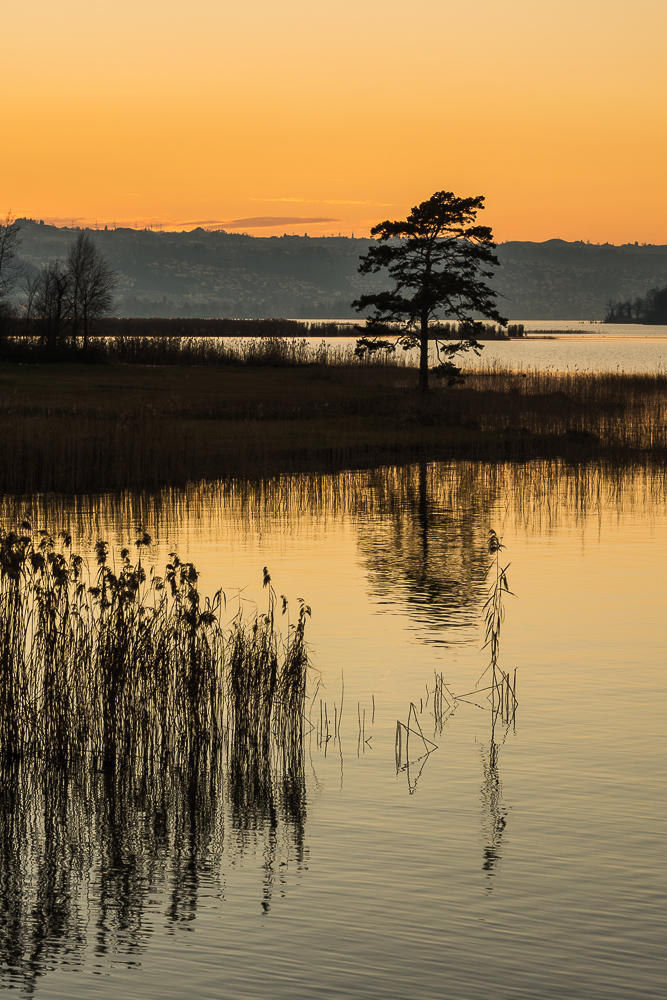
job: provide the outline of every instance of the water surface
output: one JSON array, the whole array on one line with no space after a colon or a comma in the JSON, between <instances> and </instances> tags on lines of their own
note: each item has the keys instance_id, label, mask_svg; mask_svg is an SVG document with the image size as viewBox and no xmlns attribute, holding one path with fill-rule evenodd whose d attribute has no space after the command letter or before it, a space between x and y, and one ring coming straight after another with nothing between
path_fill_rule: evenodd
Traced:
<instances>
[{"instance_id":1,"label":"water surface","mask_svg":"<svg viewBox=\"0 0 667 1000\"><path fill-rule=\"evenodd\" d=\"M665 994L665 627L667 492L664 469L570 468L558 462L505 467L451 462L323 476L286 477L262 484L204 483L154 496L4 498L1 514L4 527L27 513L35 524L69 528L87 552L99 536L121 546L145 526L155 540L150 558L159 567L174 548L197 564L205 592L225 587L229 609L263 607L262 566L293 607L300 595L313 607L310 731L300 759L235 760L203 754L195 759L129 760L112 772L83 765L66 771L14 759L3 772L0 838L0 970L3 986L26 996L305 998L659 997ZM489 527L502 534L511 590L501 640L501 665L517 677L518 708L513 718L495 720L481 692L489 652L482 650ZM406 721L412 703L432 752L415 738L396 760L396 722ZM454 695L471 695L433 715L436 672Z\"/></svg>"},{"instance_id":2,"label":"water surface","mask_svg":"<svg viewBox=\"0 0 667 1000\"><path fill-rule=\"evenodd\" d=\"M634 324L608 324L592 321L548 320L544 321L523 321L525 337L508 341L485 341L483 350L479 358L469 354L462 357L465 369L508 368L521 371L534 370L610 372L667 372L667 326ZM337 337L326 341L333 350L353 351L356 339ZM418 351L411 351L406 354L417 364ZM321 342L321 338L310 338L309 342L316 346ZM432 363L436 362L435 348L432 348Z\"/></svg>"}]
</instances>

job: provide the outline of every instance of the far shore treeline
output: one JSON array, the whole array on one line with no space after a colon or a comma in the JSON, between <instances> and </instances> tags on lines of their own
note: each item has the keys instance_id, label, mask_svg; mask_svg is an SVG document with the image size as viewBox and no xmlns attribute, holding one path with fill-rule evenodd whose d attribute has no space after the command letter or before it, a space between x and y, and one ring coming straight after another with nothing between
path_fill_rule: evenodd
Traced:
<instances>
[{"instance_id":1,"label":"far shore treeline","mask_svg":"<svg viewBox=\"0 0 667 1000\"><path fill-rule=\"evenodd\" d=\"M667 325L667 286L651 289L644 298L639 296L633 299L621 300L609 303L605 319L606 323L630 323L654 325Z\"/></svg>"},{"instance_id":2,"label":"far shore treeline","mask_svg":"<svg viewBox=\"0 0 667 1000\"><path fill-rule=\"evenodd\" d=\"M358 275L357 267L372 241L366 238L295 236L259 237L199 229L187 232L172 232L113 228L84 230L109 263L118 280L114 295L113 314L130 317L195 318L231 317L354 320L355 312L349 304L361 295L381 290L387 283L379 276ZM496 251L500 265L491 283L498 294L503 313L513 322L528 318L535 320L602 320L609 301L633 299L667 283L667 245L599 245L553 239L542 242L514 241L498 244ZM81 231L75 227L60 227L17 218L18 260L27 276L34 275L53 259L63 259ZM16 287L14 299L21 298L21 289Z\"/></svg>"},{"instance_id":3,"label":"far shore treeline","mask_svg":"<svg viewBox=\"0 0 667 1000\"><path fill-rule=\"evenodd\" d=\"M199 318L124 317L104 316L96 319L90 331L90 339L101 338L129 339L134 338L305 338L354 338L365 325L363 319L356 322L345 322L289 319ZM40 317L26 318L20 315L5 318L0 334L15 337L41 337L43 323ZM510 324L506 329L488 322L480 339L497 340L524 337L524 324ZM467 324L443 323L432 335L458 337L467 335ZM61 339L67 340L66 329Z\"/></svg>"}]
</instances>

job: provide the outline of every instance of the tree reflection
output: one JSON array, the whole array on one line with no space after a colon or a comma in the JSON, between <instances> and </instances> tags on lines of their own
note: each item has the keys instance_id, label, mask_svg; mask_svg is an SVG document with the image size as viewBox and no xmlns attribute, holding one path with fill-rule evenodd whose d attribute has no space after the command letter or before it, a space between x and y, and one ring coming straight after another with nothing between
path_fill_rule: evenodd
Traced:
<instances>
[{"instance_id":1,"label":"tree reflection","mask_svg":"<svg viewBox=\"0 0 667 1000\"><path fill-rule=\"evenodd\" d=\"M6 494L0 498L0 521L15 526L26 516L35 524L65 527L83 543L105 537L113 548L126 544L128 525L144 526L153 537L187 546L243 530L247 533L293 535L303 530L299 521L304 512L325 518L351 516L365 523L411 514L423 536L424 515L431 530L445 523L447 515L455 538L457 511L465 525L478 518L499 523L488 511L507 510L511 521L537 535L562 526L573 527L601 509L614 514L626 509L650 518L665 505L667 477L664 464L643 455L634 463L615 464L598 461L573 465L555 459L500 463L470 461L426 462L334 473L290 474L257 480L234 479L203 481L182 488L166 488L153 492L120 491L115 493L67 495L43 493L30 496Z\"/></svg>"},{"instance_id":2,"label":"tree reflection","mask_svg":"<svg viewBox=\"0 0 667 1000\"><path fill-rule=\"evenodd\" d=\"M286 886L290 872L300 872L306 865L305 827L307 812L302 748L274 748L267 754L231 746L217 753L204 746L185 756L168 755L122 761L97 771L86 758L62 765L52 761L5 757L0 763L0 946L11 980L30 994L45 969L56 964L81 967L86 951L134 964L143 953L158 914L172 925L195 919L204 882L210 895L212 882L224 900L225 869L236 864L247 851L262 852L262 874L257 894L265 910L270 906L276 883Z\"/></svg>"},{"instance_id":3,"label":"tree reflection","mask_svg":"<svg viewBox=\"0 0 667 1000\"><path fill-rule=\"evenodd\" d=\"M477 626L484 599L484 583L488 565L486 537L498 501L497 484L470 465L433 464L422 461L411 467L397 471L392 481L377 482L377 508L374 516L360 517L359 540L372 592L382 601L401 605L414 621L427 627L426 641L443 645L455 640L450 630Z\"/></svg>"}]
</instances>

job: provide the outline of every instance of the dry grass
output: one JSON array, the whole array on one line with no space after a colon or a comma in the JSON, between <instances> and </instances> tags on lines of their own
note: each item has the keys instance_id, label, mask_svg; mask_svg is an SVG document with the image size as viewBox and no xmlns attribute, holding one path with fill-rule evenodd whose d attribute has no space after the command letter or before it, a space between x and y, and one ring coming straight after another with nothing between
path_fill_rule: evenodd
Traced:
<instances>
[{"instance_id":1,"label":"dry grass","mask_svg":"<svg viewBox=\"0 0 667 1000\"><path fill-rule=\"evenodd\" d=\"M4 444L0 486L5 492L98 490L182 484L192 479L264 475L285 471L350 467L419 457L503 459L558 456L576 459L597 455L621 460L642 454L662 457L667 450L667 376L661 375L526 373L494 372L471 375L464 386L453 389L435 387L425 399L416 390L411 369L358 366L318 366L298 368L191 368L124 366L18 366L0 365L0 430Z\"/></svg>"}]
</instances>

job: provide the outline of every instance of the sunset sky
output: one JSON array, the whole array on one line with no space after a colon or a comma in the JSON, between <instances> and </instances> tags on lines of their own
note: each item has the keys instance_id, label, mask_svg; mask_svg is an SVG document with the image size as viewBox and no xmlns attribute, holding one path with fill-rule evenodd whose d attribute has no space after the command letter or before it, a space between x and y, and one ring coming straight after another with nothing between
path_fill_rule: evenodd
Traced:
<instances>
[{"instance_id":1,"label":"sunset sky","mask_svg":"<svg viewBox=\"0 0 667 1000\"><path fill-rule=\"evenodd\" d=\"M2 153L0 157L0 211L66 225L75 224L221 228L263 235L289 233L365 235L377 220L404 217L410 207L440 189L486 197L484 220L499 241L550 239L667 243L667 61L664 56L667 16L665 0L438 0L343 0L331 5L309 0L282 1L176 0L35 0L3 9Z\"/></svg>"}]
</instances>

